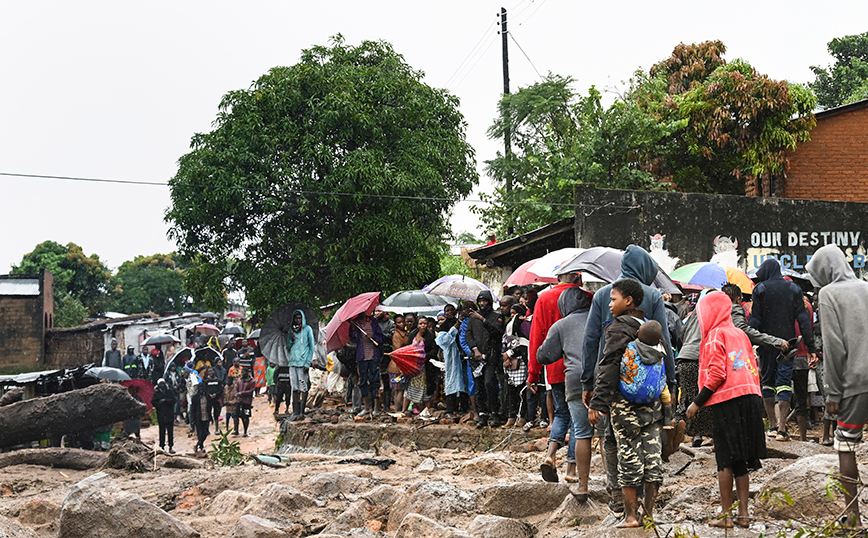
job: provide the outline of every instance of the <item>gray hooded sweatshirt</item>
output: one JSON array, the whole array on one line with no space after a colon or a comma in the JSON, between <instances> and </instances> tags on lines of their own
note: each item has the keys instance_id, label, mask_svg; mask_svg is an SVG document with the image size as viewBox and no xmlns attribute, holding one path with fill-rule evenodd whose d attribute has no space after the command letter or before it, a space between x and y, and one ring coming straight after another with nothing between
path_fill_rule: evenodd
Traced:
<instances>
[{"instance_id":1,"label":"gray hooded sweatshirt","mask_svg":"<svg viewBox=\"0 0 868 538\"><path fill-rule=\"evenodd\" d=\"M555 363L563 357L565 369L565 392L567 401L582 401L582 379L583 369L582 348L590 303L588 296L582 289L573 287L563 291L558 300L559 311L563 317L551 326L544 341L537 351L537 360L544 365Z\"/></svg>"},{"instance_id":2,"label":"gray hooded sweatshirt","mask_svg":"<svg viewBox=\"0 0 868 538\"><path fill-rule=\"evenodd\" d=\"M868 328L865 321L868 317L868 283L857 278L840 248L834 245L827 245L817 250L806 266L807 271L821 287L819 294L819 314L823 328L824 378L825 397L827 401L838 402L845 398L868 392Z\"/></svg>"}]
</instances>

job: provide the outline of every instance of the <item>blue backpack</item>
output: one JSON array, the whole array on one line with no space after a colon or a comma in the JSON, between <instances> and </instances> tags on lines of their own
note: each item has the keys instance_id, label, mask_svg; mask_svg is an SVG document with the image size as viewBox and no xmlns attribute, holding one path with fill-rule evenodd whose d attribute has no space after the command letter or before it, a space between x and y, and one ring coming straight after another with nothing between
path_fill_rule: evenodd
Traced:
<instances>
[{"instance_id":1,"label":"blue backpack","mask_svg":"<svg viewBox=\"0 0 868 538\"><path fill-rule=\"evenodd\" d=\"M640 404L649 404L660 397L667 383L664 361L662 355L658 362L649 365L642 362L641 358L634 342L630 342L621 358L619 388L624 397L630 402Z\"/></svg>"}]
</instances>

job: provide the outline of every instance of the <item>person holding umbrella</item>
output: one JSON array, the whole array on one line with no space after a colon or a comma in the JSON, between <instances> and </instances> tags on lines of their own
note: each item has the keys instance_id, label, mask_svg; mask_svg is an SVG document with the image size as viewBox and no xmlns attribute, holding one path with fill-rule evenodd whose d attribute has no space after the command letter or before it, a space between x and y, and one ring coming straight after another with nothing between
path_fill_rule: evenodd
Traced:
<instances>
[{"instance_id":1,"label":"person holding umbrella","mask_svg":"<svg viewBox=\"0 0 868 538\"><path fill-rule=\"evenodd\" d=\"M312 329L306 322L304 312L297 309L293 314L291 329L287 337L286 347L289 353L289 361L290 383L292 391L292 407L293 411L289 419L291 421L304 420L305 406L310 386L309 371L315 350L315 340Z\"/></svg>"},{"instance_id":2,"label":"person holding umbrella","mask_svg":"<svg viewBox=\"0 0 868 538\"><path fill-rule=\"evenodd\" d=\"M362 394L364 409L356 416L365 417L373 414L373 401L379 391L379 366L382 355L381 347L383 339L383 335L379 325L373 318L362 312L355 317L349 330L350 340L356 344L356 358L359 375L359 386Z\"/></svg>"}]
</instances>

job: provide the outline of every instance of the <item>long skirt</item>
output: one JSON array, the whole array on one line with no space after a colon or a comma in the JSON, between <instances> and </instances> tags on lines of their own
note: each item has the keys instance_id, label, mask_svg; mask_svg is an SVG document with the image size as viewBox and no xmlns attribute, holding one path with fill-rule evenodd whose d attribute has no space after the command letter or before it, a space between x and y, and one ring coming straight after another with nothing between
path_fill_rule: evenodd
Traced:
<instances>
[{"instance_id":1,"label":"long skirt","mask_svg":"<svg viewBox=\"0 0 868 538\"><path fill-rule=\"evenodd\" d=\"M713 422L711 410L707 407L702 407L692 421L686 419L686 410L698 394L698 379L699 365L698 361L683 360L678 362L679 384L680 392L676 416L677 420L686 420L686 426L685 435L692 437L700 436L705 437L712 437L713 429Z\"/></svg>"},{"instance_id":2,"label":"long skirt","mask_svg":"<svg viewBox=\"0 0 868 538\"><path fill-rule=\"evenodd\" d=\"M427 392L427 381L426 370L424 367L419 374L410 379L409 383L405 391L405 397L415 403L422 403L428 401L431 396Z\"/></svg>"},{"instance_id":3,"label":"long skirt","mask_svg":"<svg viewBox=\"0 0 868 538\"><path fill-rule=\"evenodd\" d=\"M758 395L746 395L709 406L712 412L714 425L713 430L713 437L715 445L715 454L718 470L730 467L737 478L761 467L760 459L767 458L766 443L763 419L763 401Z\"/></svg>"}]
</instances>

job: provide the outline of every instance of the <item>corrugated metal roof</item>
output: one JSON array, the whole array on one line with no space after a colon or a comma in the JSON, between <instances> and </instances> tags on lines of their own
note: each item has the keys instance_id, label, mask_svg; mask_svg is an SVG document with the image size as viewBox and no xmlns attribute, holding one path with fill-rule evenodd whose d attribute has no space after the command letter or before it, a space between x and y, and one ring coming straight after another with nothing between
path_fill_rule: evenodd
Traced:
<instances>
[{"instance_id":1,"label":"corrugated metal roof","mask_svg":"<svg viewBox=\"0 0 868 538\"><path fill-rule=\"evenodd\" d=\"M5 280L0 280L0 295L34 296L39 296L39 279L13 279Z\"/></svg>"}]
</instances>

